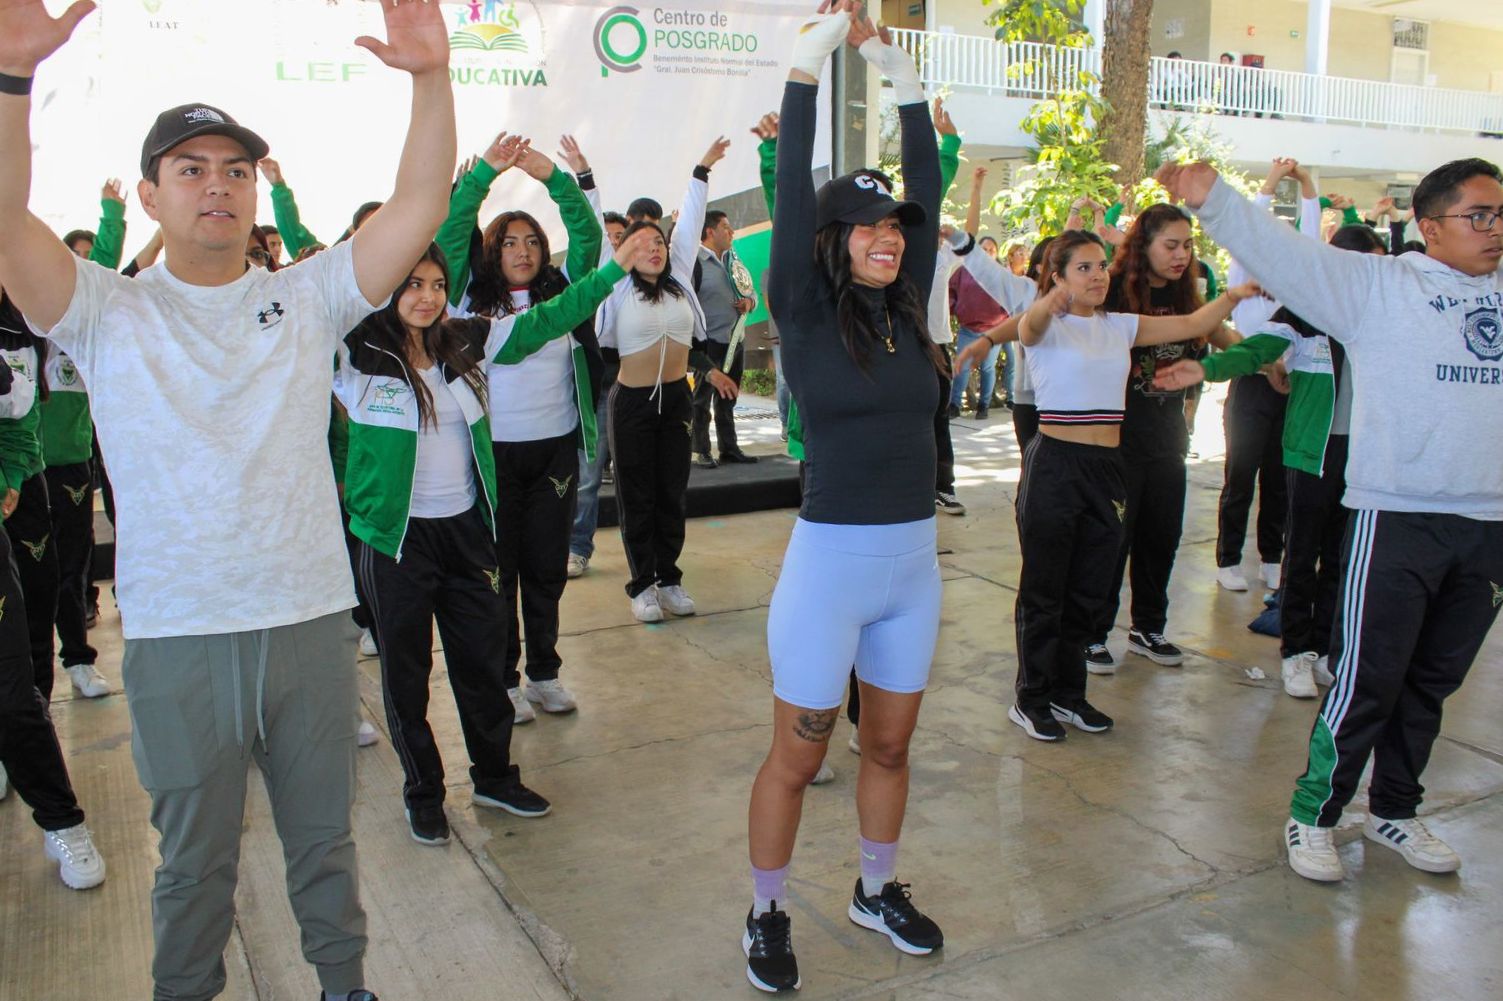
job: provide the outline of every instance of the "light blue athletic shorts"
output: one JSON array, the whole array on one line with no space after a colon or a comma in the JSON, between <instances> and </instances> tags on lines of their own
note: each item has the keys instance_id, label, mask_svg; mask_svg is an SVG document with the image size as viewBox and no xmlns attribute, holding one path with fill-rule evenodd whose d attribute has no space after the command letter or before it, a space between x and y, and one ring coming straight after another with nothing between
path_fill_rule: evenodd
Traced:
<instances>
[{"instance_id":1,"label":"light blue athletic shorts","mask_svg":"<svg viewBox=\"0 0 1503 1001\"><path fill-rule=\"evenodd\" d=\"M895 694L921 692L926 686L938 635L941 605L941 578L937 561L935 517L916 522L878 525L829 524L797 520L785 556L768 618L768 644L776 696L785 702L807 709L829 709L841 706L852 665L862 682Z\"/></svg>"}]
</instances>

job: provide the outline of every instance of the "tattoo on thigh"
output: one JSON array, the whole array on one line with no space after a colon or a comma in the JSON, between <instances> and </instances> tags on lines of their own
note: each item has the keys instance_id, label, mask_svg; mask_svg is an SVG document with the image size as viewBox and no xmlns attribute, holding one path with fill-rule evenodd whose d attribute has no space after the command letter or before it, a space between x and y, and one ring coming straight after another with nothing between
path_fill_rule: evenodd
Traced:
<instances>
[{"instance_id":1,"label":"tattoo on thigh","mask_svg":"<svg viewBox=\"0 0 1503 1001\"><path fill-rule=\"evenodd\" d=\"M826 742L829 738L839 714L839 707L833 709L816 711L810 710L799 712L793 728L797 736L804 740L812 742Z\"/></svg>"}]
</instances>

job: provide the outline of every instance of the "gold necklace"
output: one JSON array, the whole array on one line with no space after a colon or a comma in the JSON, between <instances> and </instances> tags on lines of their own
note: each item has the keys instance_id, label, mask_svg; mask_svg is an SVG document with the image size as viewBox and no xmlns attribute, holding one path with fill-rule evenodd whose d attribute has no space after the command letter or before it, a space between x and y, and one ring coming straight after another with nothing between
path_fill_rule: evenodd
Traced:
<instances>
[{"instance_id":1,"label":"gold necklace","mask_svg":"<svg viewBox=\"0 0 1503 1001\"><path fill-rule=\"evenodd\" d=\"M887 334L880 335L885 343L886 350L888 354L895 354L895 346L892 334L892 327L889 308L884 304L884 312L887 328Z\"/></svg>"}]
</instances>

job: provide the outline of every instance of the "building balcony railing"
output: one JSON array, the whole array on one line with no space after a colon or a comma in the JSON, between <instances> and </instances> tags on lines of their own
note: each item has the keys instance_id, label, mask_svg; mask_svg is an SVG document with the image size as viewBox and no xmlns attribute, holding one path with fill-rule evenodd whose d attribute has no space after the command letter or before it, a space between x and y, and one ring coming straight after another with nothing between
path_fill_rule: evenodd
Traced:
<instances>
[{"instance_id":1,"label":"building balcony railing","mask_svg":"<svg viewBox=\"0 0 1503 1001\"><path fill-rule=\"evenodd\" d=\"M1503 137L1503 94L1444 89L1187 60L1152 57L1149 78L1150 106L1163 109L1410 130ZM923 83L935 86L976 89L1007 96L1035 99L1051 96L1062 86L1076 86L1082 71L1101 73L1100 47L1073 49L1035 43L1006 43L979 36L895 29L895 42L915 57Z\"/></svg>"}]
</instances>

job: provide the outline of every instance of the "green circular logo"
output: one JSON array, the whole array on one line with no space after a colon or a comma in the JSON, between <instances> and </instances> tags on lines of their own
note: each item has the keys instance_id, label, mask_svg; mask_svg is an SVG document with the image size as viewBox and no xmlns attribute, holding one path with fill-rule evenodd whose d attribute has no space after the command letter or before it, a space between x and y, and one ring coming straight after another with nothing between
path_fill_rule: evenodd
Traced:
<instances>
[{"instance_id":1,"label":"green circular logo","mask_svg":"<svg viewBox=\"0 0 1503 1001\"><path fill-rule=\"evenodd\" d=\"M641 69L639 61L648 49L648 38L646 29L638 18L639 9L627 6L618 6L606 11L597 22L594 39L594 46L602 67L602 76L613 70L620 72L634 72ZM618 29L624 29L626 34L633 36L634 48L628 43L629 51L620 51L612 37L618 34Z\"/></svg>"}]
</instances>

